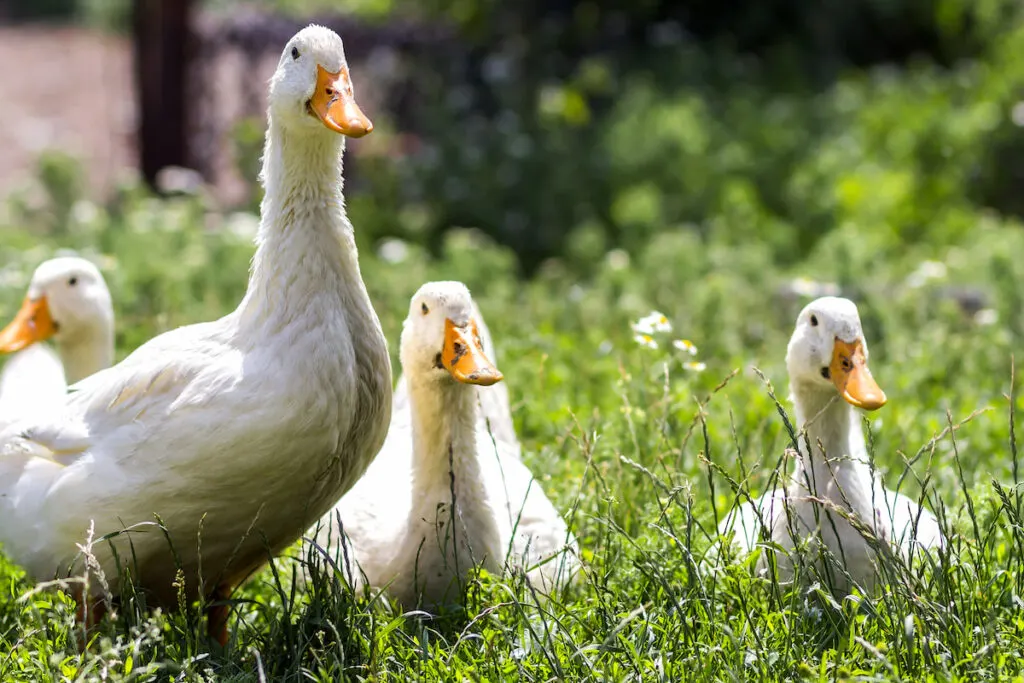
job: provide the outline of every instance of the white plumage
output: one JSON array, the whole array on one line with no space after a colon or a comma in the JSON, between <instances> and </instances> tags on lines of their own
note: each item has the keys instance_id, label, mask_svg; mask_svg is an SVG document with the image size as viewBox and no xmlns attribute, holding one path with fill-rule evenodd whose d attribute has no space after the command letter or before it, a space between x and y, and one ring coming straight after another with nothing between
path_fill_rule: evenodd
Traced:
<instances>
[{"instance_id":1,"label":"white plumage","mask_svg":"<svg viewBox=\"0 0 1024 683\"><path fill-rule=\"evenodd\" d=\"M887 490L872 474L857 407L874 411L887 401L867 367L867 350L856 305L846 299L823 297L807 305L800 315L786 355L801 450L789 485L764 494L758 501L741 505L721 523L719 532L748 552L761 543L763 529L768 540L790 550L808 540L807 549L818 559L823 548L832 559L827 563L834 587L849 591L851 581L870 591L877 583L879 555L864 535L876 536L884 556L886 546L907 558L915 548L932 548L943 544L942 533L934 516L907 496ZM780 577L786 581L793 576L793 558L779 554Z\"/></svg>"},{"instance_id":2,"label":"white plumage","mask_svg":"<svg viewBox=\"0 0 1024 683\"><path fill-rule=\"evenodd\" d=\"M490 340L473 332L485 326L468 292L462 283L440 282L426 284L414 295L402 334L401 355L404 374L397 393L387 441L368 472L322 521L317 539L335 558L356 560L351 577L361 584L360 569L371 586L384 587L403 604L434 610L460 601L467 571L477 564L498 575L508 566L527 570L530 580L544 592L570 580L577 570L576 541L538 483L519 459L519 447L507 408L507 395L490 393L501 376L490 360ZM339 521L351 543L341 553Z\"/></svg>"}]
</instances>

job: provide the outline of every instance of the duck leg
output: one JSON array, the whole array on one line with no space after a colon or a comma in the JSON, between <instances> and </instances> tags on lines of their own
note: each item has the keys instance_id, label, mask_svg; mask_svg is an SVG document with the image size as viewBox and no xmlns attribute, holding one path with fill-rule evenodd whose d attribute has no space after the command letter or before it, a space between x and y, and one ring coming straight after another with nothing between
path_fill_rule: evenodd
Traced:
<instances>
[{"instance_id":1,"label":"duck leg","mask_svg":"<svg viewBox=\"0 0 1024 683\"><path fill-rule=\"evenodd\" d=\"M210 597L210 602L219 604L212 604L207 607L206 612L208 622L207 627L208 636L214 639L223 647L227 645L229 638L227 626L231 606L226 601L230 599L232 588L226 584L220 584L213 592Z\"/></svg>"}]
</instances>

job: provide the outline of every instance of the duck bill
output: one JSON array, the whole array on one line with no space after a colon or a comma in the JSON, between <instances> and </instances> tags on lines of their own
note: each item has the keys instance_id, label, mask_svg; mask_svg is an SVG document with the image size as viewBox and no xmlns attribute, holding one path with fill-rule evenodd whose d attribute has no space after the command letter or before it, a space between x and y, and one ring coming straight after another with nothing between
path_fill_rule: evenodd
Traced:
<instances>
[{"instance_id":1,"label":"duck bill","mask_svg":"<svg viewBox=\"0 0 1024 683\"><path fill-rule=\"evenodd\" d=\"M0 331L0 353L12 353L23 349L34 343L46 340L54 335L58 329L52 319L45 296L36 299L26 298L12 322Z\"/></svg>"},{"instance_id":2,"label":"duck bill","mask_svg":"<svg viewBox=\"0 0 1024 683\"><path fill-rule=\"evenodd\" d=\"M887 400L885 395L872 376L867 364L861 340L850 343L837 338L835 339L832 360L829 368L831 380L845 400L852 405L869 411L881 408Z\"/></svg>"},{"instance_id":3,"label":"duck bill","mask_svg":"<svg viewBox=\"0 0 1024 683\"><path fill-rule=\"evenodd\" d=\"M309 106L312 111L328 129L356 139L373 131L373 124L362 111L356 102L352 92L352 87L347 67L343 67L337 72L331 73L318 64L317 69L318 73L315 91L309 102Z\"/></svg>"},{"instance_id":4,"label":"duck bill","mask_svg":"<svg viewBox=\"0 0 1024 683\"><path fill-rule=\"evenodd\" d=\"M456 380L463 383L490 386L502 380L504 376L485 355L475 321L471 320L465 326L458 326L450 319L445 320L445 338L442 356L442 364Z\"/></svg>"}]
</instances>

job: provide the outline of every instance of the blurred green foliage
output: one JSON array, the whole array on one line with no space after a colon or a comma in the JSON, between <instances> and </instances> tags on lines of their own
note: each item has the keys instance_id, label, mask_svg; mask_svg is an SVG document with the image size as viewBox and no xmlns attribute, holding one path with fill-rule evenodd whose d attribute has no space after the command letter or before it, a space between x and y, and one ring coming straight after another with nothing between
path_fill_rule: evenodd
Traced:
<instances>
[{"instance_id":1,"label":"blurred green foliage","mask_svg":"<svg viewBox=\"0 0 1024 683\"><path fill-rule=\"evenodd\" d=\"M378 131L358 147L349 181L362 198L353 201L369 243L391 235L416 242L438 255L443 232L456 227L477 228L514 249L524 270L534 273L547 258L558 257L585 273L593 270L592 252L618 245L635 255L659 232L683 230L736 245L761 240L780 263L796 263L831 231L850 225L870 233L879 249L950 245L991 210L1006 216L1024 214L1024 61L1024 7L1014 0L893 0L817 5L788 0L731 3L683 2L600 3L584 1L501 3L490 0L368 0L341 8L320 0L264 0L252 6L297 17L344 11L370 21L438 22L454 29L446 44L404 66L403 112L373 112ZM235 145L244 175L252 178L258 162L261 125L243 120L236 131ZM237 6L224 0L209 0L201 6L218 12ZM80 11L97 16L92 0L82 0Z\"/></svg>"},{"instance_id":2,"label":"blurred green foliage","mask_svg":"<svg viewBox=\"0 0 1024 683\"><path fill-rule=\"evenodd\" d=\"M688 229L706 239L714 234L735 245L757 239L767 244L778 261L792 263L806 256L827 232L851 224L876 236L878 248L899 248L906 244L948 245L990 210L1019 216L1024 178L1024 67L1024 24L1018 19L994 32L980 57L945 67L920 59L901 69L885 66L846 72L824 85L800 77L799 69L780 76L771 61L680 45L649 51L650 68L623 68L611 58L596 56L581 61L562 79L552 78L525 94L513 86L491 88L497 100L491 116L475 100L459 106L459 92L449 92L425 120L421 150L387 169L397 175L402 198L425 207L429 236L451 225L479 226L516 250L529 270L587 235L635 252L664 230Z\"/></svg>"}]
</instances>

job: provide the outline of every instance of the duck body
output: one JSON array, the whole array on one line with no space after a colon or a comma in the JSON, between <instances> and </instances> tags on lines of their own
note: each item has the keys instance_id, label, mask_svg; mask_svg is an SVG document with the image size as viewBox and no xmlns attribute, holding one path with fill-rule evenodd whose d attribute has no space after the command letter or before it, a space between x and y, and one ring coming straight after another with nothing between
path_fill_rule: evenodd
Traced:
<instances>
[{"instance_id":1,"label":"duck body","mask_svg":"<svg viewBox=\"0 0 1024 683\"><path fill-rule=\"evenodd\" d=\"M11 353L0 374L0 429L20 419L58 409L64 401L68 381L75 382L111 365L114 355L114 315L109 291L101 272L89 261L75 257L60 257L43 262L33 274L25 300L13 321L0 332L0 353ZM44 345L47 340L56 342L57 353Z\"/></svg>"},{"instance_id":2,"label":"duck body","mask_svg":"<svg viewBox=\"0 0 1024 683\"><path fill-rule=\"evenodd\" d=\"M390 415L390 365L384 337L360 276L352 229L345 215L340 183L343 143L310 115L323 87L316 73L347 74L340 38L326 28L310 27L297 34L285 49L271 85L270 121L262 177L266 188L257 248L246 296L236 310L218 321L180 328L145 343L121 363L76 384L61 413L52 419L15 424L0 441L0 544L36 578L46 578L66 568L92 522L97 536L130 527L134 532L110 539L120 559L130 558L132 575L158 604L175 605L178 588L173 584L180 563L189 599L233 586L294 540L361 476L384 440ZM108 578L120 568L106 541L92 548ZM174 548L173 556L165 532L150 524L158 515Z\"/></svg>"},{"instance_id":3,"label":"duck body","mask_svg":"<svg viewBox=\"0 0 1024 683\"><path fill-rule=\"evenodd\" d=\"M61 360L55 351L42 344L35 344L11 355L4 364L0 377L0 430L12 423L29 416L43 414L48 410L54 410L62 404L65 398L67 385Z\"/></svg>"},{"instance_id":4,"label":"duck body","mask_svg":"<svg viewBox=\"0 0 1024 683\"><path fill-rule=\"evenodd\" d=\"M787 357L798 430L799 454L794 472L787 487L766 493L759 500L741 505L720 523L720 533L748 553L766 538L791 553L777 556L780 578L790 581L794 574L793 550L809 541L806 548L819 557L823 550L831 557L828 567L830 585L847 592L855 585L871 590L879 582L878 547L885 546L907 558L916 550L940 547L944 541L937 519L909 497L886 489L871 468L857 407L874 411L887 401L867 369L867 352L856 307L848 300L825 296L808 305L800 315Z\"/></svg>"},{"instance_id":5,"label":"duck body","mask_svg":"<svg viewBox=\"0 0 1024 683\"><path fill-rule=\"evenodd\" d=\"M321 545L336 549L344 545L342 555L356 561L349 578L387 589L402 604L436 611L460 602L467 572L478 566L498 575L508 567L523 569L537 587L548 591L568 581L576 570L575 540L536 480L520 460L518 440L498 435L490 423L497 416L484 410L481 396L500 375L485 354L481 337L467 332L462 343L476 348L465 352L483 379L477 385L435 363L442 355L437 323L423 319L432 314L455 322L455 329L476 330L478 315L464 286L459 283L429 283L415 295L403 333L402 355L406 393L396 393L392 422L385 445L367 473L321 522L316 538Z\"/></svg>"}]
</instances>

